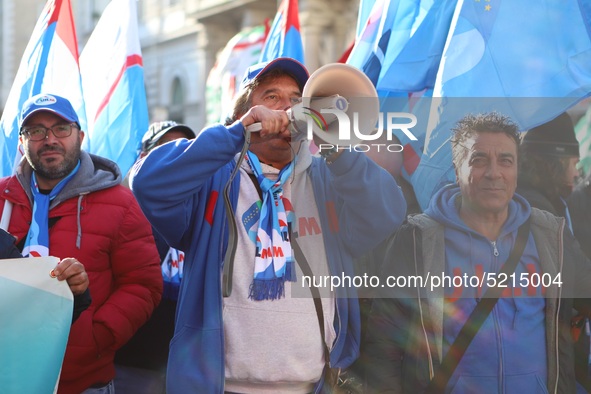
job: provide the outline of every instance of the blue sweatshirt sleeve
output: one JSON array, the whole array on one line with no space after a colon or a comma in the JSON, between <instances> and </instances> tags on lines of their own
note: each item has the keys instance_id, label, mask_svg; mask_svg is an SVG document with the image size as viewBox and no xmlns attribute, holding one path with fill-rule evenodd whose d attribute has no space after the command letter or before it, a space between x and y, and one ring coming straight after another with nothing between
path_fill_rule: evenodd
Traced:
<instances>
[{"instance_id":1,"label":"blue sweatshirt sleeve","mask_svg":"<svg viewBox=\"0 0 591 394\"><path fill-rule=\"evenodd\" d=\"M241 123L236 123L228 127L217 125L205 129L193 140L180 139L167 143L152 150L145 158L134 165L130 177L130 185L144 213L156 230L173 246L177 245L191 224L195 205L208 203L199 199L200 191L213 181L214 174L225 166L230 170L229 164L244 145L244 129Z\"/></svg>"},{"instance_id":2,"label":"blue sweatshirt sleeve","mask_svg":"<svg viewBox=\"0 0 591 394\"><path fill-rule=\"evenodd\" d=\"M397 229L405 219L406 213L406 203L401 190L392 176L362 153L345 151L332 164L327 165L332 175L332 185L342 203L337 205L338 230L345 243L353 256L359 256L381 242Z\"/></svg>"}]
</instances>

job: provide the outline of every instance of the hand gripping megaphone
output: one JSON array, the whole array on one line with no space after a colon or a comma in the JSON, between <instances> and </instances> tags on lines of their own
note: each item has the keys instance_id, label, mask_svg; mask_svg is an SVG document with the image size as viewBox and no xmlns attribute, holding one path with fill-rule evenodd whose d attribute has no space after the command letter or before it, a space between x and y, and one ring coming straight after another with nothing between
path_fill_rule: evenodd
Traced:
<instances>
[{"instance_id":1,"label":"hand gripping megaphone","mask_svg":"<svg viewBox=\"0 0 591 394\"><path fill-rule=\"evenodd\" d=\"M363 140L363 136L374 134L379 115L379 102L375 88L367 76L355 67L341 63L332 63L321 67L312 74L303 88L302 100L287 111L288 116L291 122L290 128L294 138L305 137L309 139L314 135L328 144L337 145L354 145ZM247 128L252 132L260 131L260 123L255 123Z\"/></svg>"}]
</instances>

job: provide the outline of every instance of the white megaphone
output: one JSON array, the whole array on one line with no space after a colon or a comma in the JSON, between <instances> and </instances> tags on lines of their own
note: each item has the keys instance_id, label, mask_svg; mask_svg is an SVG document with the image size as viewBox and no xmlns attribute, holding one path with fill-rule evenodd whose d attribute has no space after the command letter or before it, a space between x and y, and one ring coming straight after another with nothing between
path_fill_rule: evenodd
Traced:
<instances>
[{"instance_id":1,"label":"white megaphone","mask_svg":"<svg viewBox=\"0 0 591 394\"><path fill-rule=\"evenodd\" d=\"M295 139L305 137L310 139L313 134L328 144L337 145L356 145L362 140L364 135L374 134L379 115L379 102L374 85L364 73L352 66L341 63L332 63L321 67L312 74L303 88L302 101L291 108L287 112L291 122L290 128ZM260 123L256 123L246 128L252 132L260 131Z\"/></svg>"}]
</instances>

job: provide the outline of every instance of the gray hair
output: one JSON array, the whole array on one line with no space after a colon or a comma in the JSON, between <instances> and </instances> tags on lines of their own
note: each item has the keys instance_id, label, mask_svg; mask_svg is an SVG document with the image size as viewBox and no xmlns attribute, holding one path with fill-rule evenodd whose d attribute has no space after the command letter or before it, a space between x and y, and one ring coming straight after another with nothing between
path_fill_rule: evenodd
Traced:
<instances>
[{"instance_id":1,"label":"gray hair","mask_svg":"<svg viewBox=\"0 0 591 394\"><path fill-rule=\"evenodd\" d=\"M468 151L464 143L476 134L481 132L502 133L506 135L515 141L516 147L519 147L520 139L518 127L509 117L495 112L490 113L474 114L468 114L458 121L451 130L453 134L451 138L452 150L452 161L455 168L459 168L462 162L466 157Z\"/></svg>"}]
</instances>

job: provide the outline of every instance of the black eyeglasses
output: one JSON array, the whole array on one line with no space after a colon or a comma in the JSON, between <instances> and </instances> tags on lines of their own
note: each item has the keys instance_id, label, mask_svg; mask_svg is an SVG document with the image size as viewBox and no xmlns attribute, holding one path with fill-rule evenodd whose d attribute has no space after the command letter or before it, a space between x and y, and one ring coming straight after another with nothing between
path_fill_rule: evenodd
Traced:
<instances>
[{"instance_id":1,"label":"black eyeglasses","mask_svg":"<svg viewBox=\"0 0 591 394\"><path fill-rule=\"evenodd\" d=\"M56 138L64 138L68 137L72 134L72 130L75 126L77 129L77 123L72 123L70 124L63 124L55 125L49 128L42 126L34 126L27 128L21 129L20 133L24 135L31 141L41 141L47 138L49 130L50 130Z\"/></svg>"}]
</instances>

